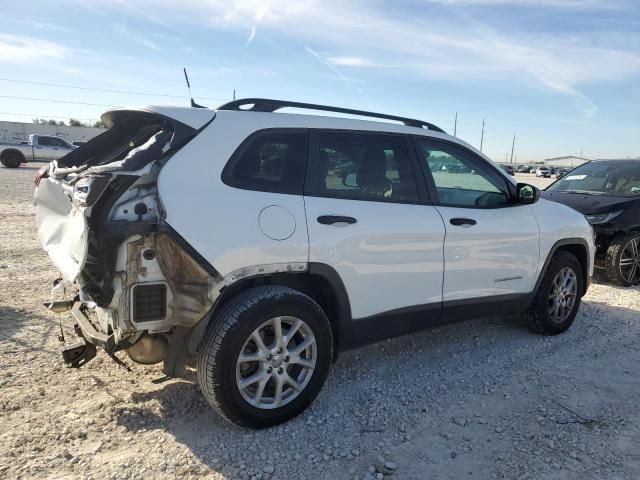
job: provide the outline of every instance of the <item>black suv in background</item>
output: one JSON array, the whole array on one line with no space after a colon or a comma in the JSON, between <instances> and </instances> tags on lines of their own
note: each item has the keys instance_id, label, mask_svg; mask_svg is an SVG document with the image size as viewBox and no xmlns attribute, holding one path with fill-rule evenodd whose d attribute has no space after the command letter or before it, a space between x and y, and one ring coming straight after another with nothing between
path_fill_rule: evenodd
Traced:
<instances>
[{"instance_id":1,"label":"black suv in background","mask_svg":"<svg viewBox=\"0 0 640 480\"><path fill-rule=\"evenodd\" d=\"M596 253L595 266L606 271L607 277L612 282L623 286L640 285L640 159L636 160L603 160L586 163L560 178L546 189L542 194L544 198L565 204L583 213L594 229L596 237Z\"/></svg>"}]
</instances>

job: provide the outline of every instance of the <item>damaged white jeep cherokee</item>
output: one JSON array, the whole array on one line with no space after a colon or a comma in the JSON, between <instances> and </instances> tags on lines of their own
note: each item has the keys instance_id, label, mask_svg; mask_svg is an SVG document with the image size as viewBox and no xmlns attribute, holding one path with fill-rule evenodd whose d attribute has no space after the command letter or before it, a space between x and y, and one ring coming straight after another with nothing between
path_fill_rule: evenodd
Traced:
<instances>
[{"instance_id":1,"label":"damaged white jeep cherokee","mask_svg":"<svg viewBox=\"0 0 640 480\"><path fill-rule=\"evenodd\" d=\"M76 367L93 358L98 345L111 356L125 350L133 361L147 364L163 362L167 376L182 376L187 361L195 359L200 387L211 406L225 418L242 426L263 427L280 423L302 412L318 394L338 351L445 322L492 313L519 313L528 327L541 334L559 334L572 324L592 274L594 251L592 229L581 214L563 205L540 200L537 188L516 182L475 149L427 122L381 114L275 100L250 99L231 102L216 109L154 107L109 111L101 118L111 129L39 171L35 196L39 240L63 276L53 291L73 290L71 296L46 303L54 312L71 311L79 341L63 349L66 362ZM388 120L384 122L274 112L286 107L352 114Z\"/></svg>"}]
</instances>

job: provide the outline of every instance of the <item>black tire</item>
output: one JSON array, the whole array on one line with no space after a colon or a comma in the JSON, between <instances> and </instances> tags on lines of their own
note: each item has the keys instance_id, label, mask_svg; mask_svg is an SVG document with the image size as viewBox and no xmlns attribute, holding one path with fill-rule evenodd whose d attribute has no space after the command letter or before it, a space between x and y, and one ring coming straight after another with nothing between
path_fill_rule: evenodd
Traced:
<instances>
[{"instance_id":1,"label":"black tire","mask_svg":"<svg viewBox=\"0 0 640 480\"><path fill-rule=\"evenodd\" d=\"M265 428L282 423L300 414L318 395L328 375L333 355L333 338L330 324L324 311L314 300L298 291L283 286L258 286L242 292L228 300L213 317L198 352L197 361L197 374L200 388L211 407L225 419L239 426L255 428ZM295 398L281 407L268 409L258 408L245 400L236 381L236 363L243 346L252 333L265 322L277 316L291 316L303 320L313 333L316 341L316 362L309 381Z\"/></svg>"},{"instance_id":2,"label":"black tire","mask_svg":"<svg viewBox=\"0 0 640 480\"><path fill-rule=\"evenodd\" d=\"M630 277L632 272L625 269L624 276L620 267L620 263L623 253L627 256L631 253L628 251L625 253L625 248L629 249L630 242L636 240L637 245L640 246L640 232L633 232L628 234L615 237L612 241L607 249L605 260L605 264L607 279L613 283L625 287L633 286L640 284L640 265L636 265L636 269L631 280L625 276Z\"/></svg>"},{"instance_id":3,"label":"black tire","mask_svg":"<svg viewBox=\"0 0 640 480\"><path fill-rule=\"evenodd\" d=\"M545 335L557 335L567 330L572 324L579 309L581 300L584 290L584 280L582 267L578 259L571 253L564 251L559 251L554 254L549 264L532 303L522 317L523 324L533 332ZM575 273L577 286L575 302L567 319L561 322L557 322L553 320L549 311L549 300L554 280L559 273L566 267L570 268Z\"/></svg>"},{"instance_id":4,"label":"black tire","mask_svg":"<svg viewBox=\"0 0 640 480\"><path fill-rule=\"evenodd\" d=\"M22 162L23 164L25 160L23 155L19 152L15 151L6 151L0 159L0 163L4 166L8 168L15 168L19 167Z\"/></svg>"}]
</instances>

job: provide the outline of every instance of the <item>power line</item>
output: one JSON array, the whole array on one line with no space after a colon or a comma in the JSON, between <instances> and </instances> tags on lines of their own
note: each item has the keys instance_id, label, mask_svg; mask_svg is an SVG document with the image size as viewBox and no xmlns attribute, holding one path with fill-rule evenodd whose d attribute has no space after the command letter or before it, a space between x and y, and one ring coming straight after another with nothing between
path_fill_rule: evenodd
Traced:
<instances>
[{"instance_id":1,"label":"power line","mask_svg":"<svg viewBox=\"0 0 640 480\"><path fill-rule=\"evenodd\" d=\"M22 100L47 102L68 104L83 105L89 106L112 107L117 107L117 105L103 104L88 103L84 102L79 102L59 100L39 98L27 97L16 96L4 95L0 95L0 98L5 98Z\"/></svg>"},{"instance_id":2,"label":"power line","mask_svg":"<svg viewBox=\"0 0 640 480\"><path fill-rule=\"evenodd\" d=\"M34 118L32 119L38 118L42 118L51 119L55 118L64 119L70 119L72 118L80 120L87 120L96 121L99 119L95 117L93 118L88 117L66 116L61 116L42 114L29 114L25 113L5 112L0 112L0 115L11 115L29 117Z\"/></svg>"},{"instance_id":3,"label":"power line","mask_svg":"<svg viewBox=\"0 0 640 480\"><path fill-rule=\"evenodd\" d=\"M40 82L36 81L22 80L6 78L0 78L1 81L34 85L47 86L61 88L73 89L89 91L93 91L110 93L125 94L148 96L165 97L186 99L190 97L183 95L177 95L162 93L154 93L134 91L119 90L77 86L54 83ZM198 99L211 100L219 100L224 101L228 100L227 98L217 97L203 97L197 96Z\"/></svg>"}]
</instances>

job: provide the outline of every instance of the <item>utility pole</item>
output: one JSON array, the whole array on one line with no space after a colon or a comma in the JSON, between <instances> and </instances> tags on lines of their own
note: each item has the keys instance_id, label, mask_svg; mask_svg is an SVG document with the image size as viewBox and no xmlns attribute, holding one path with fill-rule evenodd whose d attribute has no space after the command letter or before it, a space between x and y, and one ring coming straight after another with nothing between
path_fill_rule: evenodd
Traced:
<instances>
[{"instance_id":1,"label":"utility pole","mask_svg":"<svg viewBox=\"0 0 640 480\"><path fill-rule=\"evenodd\" d=\"M513 163L513 158L515 142L515 132L514 134L512 143L511 156L511 163Z\"/></svg>"},{"instance_id":2,"label":"utility pole","mask_svg":"<svg viewBox=\"0 0 640 480\"><path fill-rule=\"evenodd\" d=\"M457 112L455 113L454 128L454 132L453 136L456 137L457 131Z\"/></svg>"},{"instance_id":3,"label":"utility pole","mask_svg":"<svg viewBox=\"0 0 640 480\"><path fill-rule=\"evenodd\" d=\"M233 89L233 99L235 102L236 98L236 91L237 90Z\"/></svg>"},{"instance_id":4,"label":"utility pole","mask_svg":"<svg viewBox=\"0 0 640 480\"><path fill-rule=\"evenodd\" d=\"M485 126L485 121L483 118L482 126L481 141L480 148L480 152L482 152L483 146L483 142Z\"/></svg>"}]
</instances>

